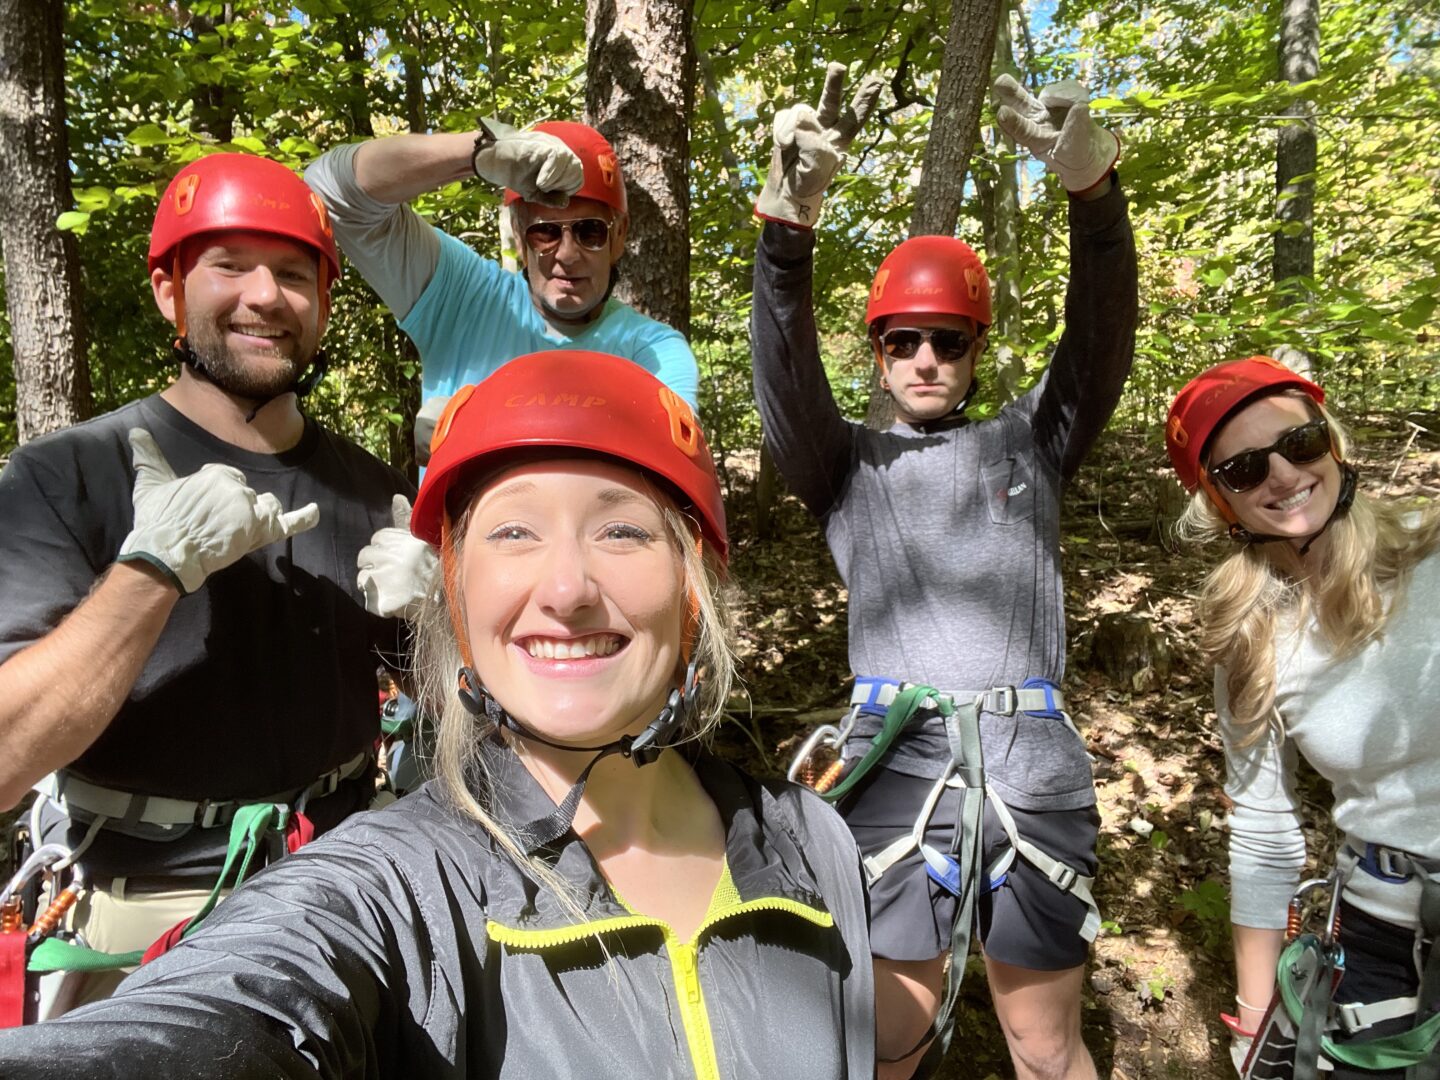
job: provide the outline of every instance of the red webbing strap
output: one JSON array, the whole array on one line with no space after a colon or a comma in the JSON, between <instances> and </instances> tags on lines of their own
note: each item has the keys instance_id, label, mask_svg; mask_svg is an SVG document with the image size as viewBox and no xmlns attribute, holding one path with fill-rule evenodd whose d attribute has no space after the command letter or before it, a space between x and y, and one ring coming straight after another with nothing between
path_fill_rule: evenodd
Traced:
<instances>
[{"instance_id":1,"label":"red webbing strap","mask_svg":"<svg viewBox=\"0 0 1440 1080\"><path fill-rule=\"evenodd\" d=\"M0 933L0 1028L20 1027L24 1023L26 988L26 934L23 930Z\"/></svg>"}]
</instances>

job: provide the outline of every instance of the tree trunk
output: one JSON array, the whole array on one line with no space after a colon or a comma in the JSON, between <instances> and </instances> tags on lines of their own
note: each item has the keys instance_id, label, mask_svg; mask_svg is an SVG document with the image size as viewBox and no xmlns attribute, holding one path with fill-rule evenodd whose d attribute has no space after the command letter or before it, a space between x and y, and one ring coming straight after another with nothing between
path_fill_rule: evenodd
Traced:
<instances>
[{"instance_id":1,"label":"tree trunk","mask_svg":"<svg viewBox=\"0 0 1440 1080\"><path fill-rule=\"evenodd\" d=\"M345 102L349 131L352 138L373 138L375 134L373 126L365 74L365 32L362 24L342 15L336 19L337 29L341 37L343 56L347 66Z\"/></svg>"},{"instance_id":2,"label":"tree trunk","mask_svg":"<svg viewBox=\"0 0 1440 1080\"><path fill-rule=\"evenodd\" d=\"M1296 278L1314 276L1314 174L1317 167L1317 145L1313 102L1299 100L1285 108L1285 115L1297 118L1282 123L1277 132L1276 157L1277 214L1284 227L1274 237L1273 277L1280 300L1304 299ZM1279 54L1280 77L1292 85L1315 79L1319 72L1319 0L1283 0L1280 29Z\"/></svg>"},{"instance_id":3,"label":"tree trunk","mask_svg":"<svg viewBox=\"0 0 1440 1080\"><path fill-rule=\"evenodd\" d=\"M910 235L953 235L963 198L964 185L978 134L978 126L1002 0L951 0L950 16L937 99L910 226ZM893 423L894 409L890 395L879 387L878 371L873 375L866 424L874 428L884 428Z\"/></svg>"},{"instance_id":4,"label":"tree trunk","mask_svg":"<svg viewBox=\"0 0 1440 1080\"><path fill-rule=\"evenodd\" d=\"M231 142L241 97L232 89L222 83L196 86L192 98L195 127L220 142ZM189 28L196 42L205 35L216 31L217 27L234 22L234 6L227 2L221 6L218 21L208 15L190 14Z\"/></svg>"},{"instance_id":5,"label":"tree trunk","mask_svg":"<svg viewBox=\"0 0 1440 1080\"><path fill-rule=\"evenodd\" d=\"M607 137L616 150L627 185L629 205L629 234L616 295L627 304L689 335L689 118L693 101L696 63L692 33L693 0L587 0L587 120Z\"/></svg>"},{"instance_id":6,"label":"tree trunk","mask_svg":"<svg viewBox=\"0 0 1440 1080\"><path fill-rule=\"evenodd\" d=\"M955 231L972 154L978 138L978 124L988 83L987 78L994 49L998 18L1004 0L951 0L950 19L935 110L910 225L910 235L951 235Z\"/></svg>"},{"instance_id":7,"label":"tree trunk","mask_svg":"<svg viewBox=\"0 0 1440 1080\"><path fill-rule=\"evenodd\" d=\"M1011 344L1018 333L1021 306L1020 275L1020 214L1018 164L1014 142L997 127L993 131L997 159L995 177L988 191L985 238L988 271L992 286L993 320L989 335L995 355L994 365L1002 404L1016 398L1025 372L1023 359ZM992 75L1008 74L1020 80L1021 74L1014 61L1011 28L1011 4L1005 1L998 21Z\"/></svg>"},{"instance_id":8,"label":"tree trunk","mask_svg":"<svg viewBox=\"0 0 1440 1080\"><path fill-rule=\"evenodd\" d=\"M87 418L93 407L83 330L79 261L74 235L56 228L57 217L72 208L64 95L63 3L59 0L0 0L0 246L3 250L7 305L11 328L19 443Z\"/></svg>"},{"instance_id":9,"label":"tree trunk","mask_svg":"<svg viewBox=\"0 0 1440 1080\"><path fill-rule=\"evenodd\" d=\"M758 471L755 486L754 518L753 523L756 540L768 540L775 536L775 506L779 496L779 474L767 441L762 434Z\"/></svg>"}]
</instances>

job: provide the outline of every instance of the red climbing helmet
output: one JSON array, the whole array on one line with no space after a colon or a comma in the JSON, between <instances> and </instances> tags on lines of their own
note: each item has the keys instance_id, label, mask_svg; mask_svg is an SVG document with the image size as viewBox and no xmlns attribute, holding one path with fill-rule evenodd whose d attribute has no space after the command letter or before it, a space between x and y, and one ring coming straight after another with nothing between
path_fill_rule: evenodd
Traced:
<instances>
[{"instance_id":1,"label":"red climbing helmet","mask_svg":"<svg viewBox=\"0 0 1440 1080\"><path fill-rule=\"evenodd\" d=\"M969 317L983 328L992 323L991 296L988 277L979 257L967 244L953 237L928 235L910 238L894 249L879 266L870 291L865 320L872 328L879 319L892 315L949 314Z\"/></svg>"},{"instance_id":2,"label":"red climbing helmet","mask_svg":"<svg viewBox=\"0 0 1440 1080\"><path fill-rule=\"evenodd\" d=\"M535 124L533 130L556 136L579 157L583 168L583 181L581 187L572 197L592 199L607 205L618 214L626 214L628 206L625 184L618 159L610 143L596 129L581 123L569 121L551 121ZM504 193L504 202L507 206L522 200L518 192L507 188Z\"/></svg>"},{"instance_id":3,"label":"red climbing helmet","mask_svg":"<svg viewBox=\"0 0 1440 1080\"><path fill-rule=\"evenodd\" d=\"M1202 456L1211 437L1230 414L1253 399L1288 389L1298 389L1320 404L1325 400L1324 389L1267 356L1254 356L1215 365L1190 380L1177 395L1169 410L1165 431L1166 448L1179 479L1187 491L1194 492L1203 480Z\"/></svg>"},{"instance_id":4,"label":"red climbing helmet","mask_svg":"<svg viewBox=\"0 0 1440 1080\"><path fill-rule=\"evenodd\" d=\"M431 443L431 457L411 517L411 532L432 544L440 543L447 493L465 476L495 468L506 453L549 447L601 454L647 471L665 481L695 513L703 533L724 561L727 555L728 539L720 485L708 446L689 404L639 365L613 355L577 350L553 350L518 357L478 384L462 387L451 399L436 426Z\"/></svg>"},{"instance_id":5,"label":"red climbing helmet","mask_svg":"<svg viewBox=\"0 0 1440 1080\"><path fill-rule=\"evenodd\" d=\"M173 268L180 243L200 234L225 230L243 230L285 237L315 249L325 261L322 285L339 278L341 266L328 214L319 197L290 169L273 160L249 154L223 153L203 157L181 169L169 184L160 201L153 224L148 257L148 269Z\"/></svg>"}]
</instances>

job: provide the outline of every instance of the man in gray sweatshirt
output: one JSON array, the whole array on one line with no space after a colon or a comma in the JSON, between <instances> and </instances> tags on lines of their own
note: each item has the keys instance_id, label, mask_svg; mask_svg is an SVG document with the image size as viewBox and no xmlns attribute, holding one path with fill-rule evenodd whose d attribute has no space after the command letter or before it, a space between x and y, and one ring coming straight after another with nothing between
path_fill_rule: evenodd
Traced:
<instances>
[{"instance_id":1,"label":"man in gray sweatshirt","mask_svg":"<svg viewBox=\"0 0 1440 1080\"><path fill-rule=\"evenodd\" d=\"M1093 1077L1096 1072L1079 1034L1083 963L1099 921L1088 895L1098 824L1091 768L1083 743L1060 709L1034 709L1035 693L1018 700L1004 690L1031 682L1041 698L1063 678L1065 635L1059 544L1060 495L1109 419L1131 365L1137 308L1136 262L1126 205L1115 177L1119 140L1090 119L1085 89L1071 83L1047 87L1037 99L1007 77L996 84L1000 125L1058 175L1069 192L1071 270L1064 334L1039 385L982 423L965 416L990 318L989 282L975 253L953 237L913 237L885 260L872 288L866 322L898 420L888 431L872 431L839 415L821 363L812 307L813 228L821 197L879 89L863 86L847 111L839 109L843 68L833 64L819 111L800 105L776 115L776 153L756 213L766 220L757 250L752 323L755 391L770 448L786 481L820 522L849 592L849 655L856 677L926 684L970 701L985 692L978 722L991 797L985 815L983 864L998 871L978 900L979 927L991 989L1019 1077ZM921 853L912 849L871 881L880 1078L916 1076L940 1002L957 903L954 894L928 874ZM923 835L931 849L949 852L959 796L937 785L952 757L939 716L909 727L840 808L865 853L874 857L917 826L931 792L941 793ZM881 720L862 715L845 756L862 755ZM1011 819L1015 844L997 813ZM999 874L1005 852L1019 855Z\"/></svg>"}]
</instances>

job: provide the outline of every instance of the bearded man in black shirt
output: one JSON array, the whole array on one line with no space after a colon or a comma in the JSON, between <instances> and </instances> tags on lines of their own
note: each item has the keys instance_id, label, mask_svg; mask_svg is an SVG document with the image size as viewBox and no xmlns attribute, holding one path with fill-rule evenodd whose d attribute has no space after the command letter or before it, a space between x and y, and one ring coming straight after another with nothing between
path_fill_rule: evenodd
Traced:
<instances>
[{"instance_id":1,"label":"bearded man in black shirt","mask_svg":"<svg viewBox=\"0 0 1440 1080\"><path fill-rule=\"evenodd\" d=\"M163 196L152 233L149 263L155 302L176 327L180 377L164 391L81 425L35 440L15 452L0 479L0 804L12 808L33 784L43 793L31 815L34 838L70 849L81 898L42 962L66 973L47 983L42 1013L52 1016L110 992L125 970L75 972L80 942L129 964L161 934L236 882L219 880L231 834L254 865L369 805L375 795L376 657L395 659L400 640L404 588L424 589L427 560L398 529L414 490L400 473L301 414L297 401L324 374L319 345L339 264L324 208L289 169L258 156L223 154L200 159L179 172Z\"/></svg>"}]
</instances>

